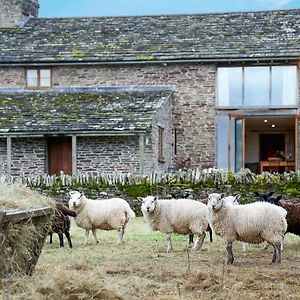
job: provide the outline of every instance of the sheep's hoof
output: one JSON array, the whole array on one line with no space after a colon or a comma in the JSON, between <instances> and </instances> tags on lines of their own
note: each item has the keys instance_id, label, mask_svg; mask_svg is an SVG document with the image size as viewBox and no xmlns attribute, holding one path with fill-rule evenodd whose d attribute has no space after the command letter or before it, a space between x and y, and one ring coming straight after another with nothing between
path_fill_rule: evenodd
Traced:
<instances>
[{"instance_id":1,"label":"sheep's hoof","mask_svg":"<svg viewBox=\"0 0 300 300\"><path fill-rule=\"evenodd\" d=\"M227 258L226 263L228 265L233 264L234 260L233 258L231 259L232 258L228 259Z\"/></svg>"}]
</instances>

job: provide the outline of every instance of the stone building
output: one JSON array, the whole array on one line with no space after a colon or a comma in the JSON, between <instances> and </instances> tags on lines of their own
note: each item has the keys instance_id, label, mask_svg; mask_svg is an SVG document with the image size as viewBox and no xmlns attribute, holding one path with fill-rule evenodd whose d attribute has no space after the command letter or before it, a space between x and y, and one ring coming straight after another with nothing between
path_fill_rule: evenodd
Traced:
<instances>
[{"instance_id":1,"label":"stone building","mask_svg":"<svg viewBox=\"0 0 300 300\"><path fill-rule=\"evenodd\" d=\"M0 132L1 136L0 145L1 172L15 176L45 173L56 173L59 168L69 173L117 171L147 174L153 169L164 171L176 168L204 168L214 166L235 171L247 167L256 172L297 169L299 164L298 145L299 74L300 40L300 10L288 10L236 13L130 17L46 18L37 18L38 1L28 1L0 0ZM64 166L60 161L69 162ZM57 162L54 168L51 161Z\"/></svg>"}]
</instances>

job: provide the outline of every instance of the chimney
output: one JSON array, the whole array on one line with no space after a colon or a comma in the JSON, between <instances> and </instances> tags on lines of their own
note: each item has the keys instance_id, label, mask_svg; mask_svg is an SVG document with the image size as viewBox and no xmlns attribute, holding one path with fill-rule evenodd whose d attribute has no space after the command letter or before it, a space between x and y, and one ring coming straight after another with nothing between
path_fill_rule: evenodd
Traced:
<instances>
[{"instance_id":1,"label":"chimney","mask_svg":"<svg viewBox=\"0 0 300 300\"><path fill-rule=\"evenodd\" d=\"M37 17L38 15L39 5L38 0L0 0L0 28L8 28L20 26L30 17Z\"/></svg>"}]
</instances>

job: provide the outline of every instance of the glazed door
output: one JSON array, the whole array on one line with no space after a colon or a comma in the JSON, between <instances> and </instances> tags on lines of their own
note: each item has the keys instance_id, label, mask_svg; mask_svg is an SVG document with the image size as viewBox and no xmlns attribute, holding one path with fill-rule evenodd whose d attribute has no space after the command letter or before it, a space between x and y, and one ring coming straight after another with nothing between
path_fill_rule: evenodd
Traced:
<instances>
[{"instance_id":1,"label":"glazed door","mask_svg":"<svg viewBox=\"0 0 300 300\"><path fill-rule=\"evenodd\" d=\"M49 175L60 175L60 171L62 171L66 174L68 175L72 175L72 144L71 137L54 137L48 139L48 165Z\"/></svg>"},{"instance_id":2,"label":"glazed door","mask_svg":"<svg viewBox=\"0 0 300 300\"><path fill-rule=\"evenodd\" d=\"M245 120L244 116L238 115L233 115L229 114L228 117L228 169L234 172L238 172L245 167Z\"/></svg>"}]
</instances>

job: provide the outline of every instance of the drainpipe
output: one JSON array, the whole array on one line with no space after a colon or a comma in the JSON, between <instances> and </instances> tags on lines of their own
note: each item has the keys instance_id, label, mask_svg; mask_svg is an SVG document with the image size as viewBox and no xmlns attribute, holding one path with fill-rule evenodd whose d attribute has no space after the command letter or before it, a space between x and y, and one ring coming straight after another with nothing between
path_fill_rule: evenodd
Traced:
<instances>
[{"instance_id":1,"label":"drainpipe","mask_svg":"<svg viewBox=\"0 0 300 300\"><path fill-rule=\"evenodd\" d=\"M140 134L139 137L139 149L140 165L140 176L143 176L144 174L144 169L145 151L144 138L144 134Z\"/></svg>"},{"instance_id":2,"label":"drainpipe","mask_svg":"<svg viewBox=\"0 0 300 300\"><path fill-rule=\"evenodd\" d=\"M8 181L10 181L11 175L12 158L12 138L9 136L7 136L7 177Z\"/></svg>"},{"instance_id":3,"label":"drainpipe","mask_svg":"<svg viewBox=\"0 0 300 300\"><path fill-rule=\"evenodd\" d=\"M77 175L77 137L76 135L72 135L72 174L73 176Z\"/></svg>"}]
</instances>

